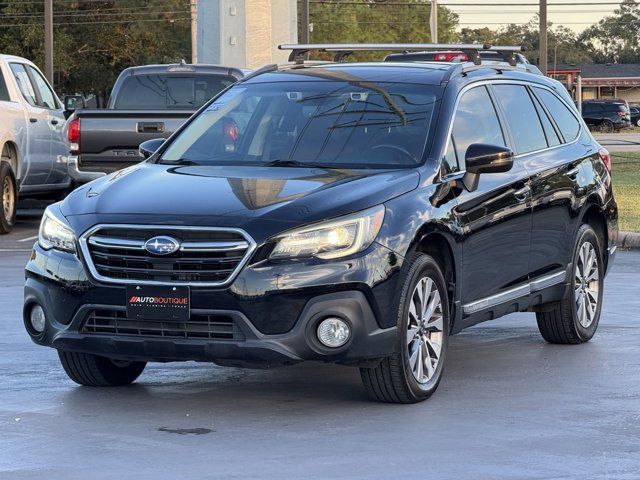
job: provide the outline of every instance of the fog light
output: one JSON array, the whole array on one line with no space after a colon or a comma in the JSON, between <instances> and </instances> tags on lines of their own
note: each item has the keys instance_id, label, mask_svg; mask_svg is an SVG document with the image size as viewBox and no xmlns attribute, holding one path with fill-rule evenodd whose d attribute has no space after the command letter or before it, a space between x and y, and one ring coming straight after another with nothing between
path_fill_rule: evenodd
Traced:
<instances>
[{"instance_id":1,"label":"fog light","mask_svg":"<svg viewBox=\"0 0 640 480\"><path fill-rule=\"evenodd\" d=\"M334 317L324 319L318 326L317 331L317 337L322 344L328 347L335 348L343 346L349 340L351 332L348 323L341 319Z\"/></svg>"},{"instance_id":2,"label":"fog light","mask_svg":"<svg viewBox=\"0 0 640 480\"><path fill-rule=\"evenodd\" d=\"M45 326L45 314L43 309L40 305L36 305L31 309L30 316L30 322L31 326L35 333L43 333Z\"/></svg>"}]
</instances>

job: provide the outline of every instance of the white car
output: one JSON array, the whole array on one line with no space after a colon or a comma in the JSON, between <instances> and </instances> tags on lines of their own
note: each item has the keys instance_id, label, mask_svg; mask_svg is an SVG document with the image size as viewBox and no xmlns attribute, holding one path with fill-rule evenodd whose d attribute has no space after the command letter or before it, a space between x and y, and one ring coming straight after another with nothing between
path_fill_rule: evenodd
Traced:
<instances>
[{"instance_id":1,"label":"white car","mask_svg":"<svg viewBox=\"0 0 640 480\"><path fill-rule=\"evenodd\" d=\"M14 225L18 195L23 196L50 194L65 190L72 185L67 168L68 147L63 131L65 123L64 107L43 75L33 63L23 58L7 55L0 55L0 149L1 153L0 170L0 234L9 232Z\"/></svg>"}]
</instances>

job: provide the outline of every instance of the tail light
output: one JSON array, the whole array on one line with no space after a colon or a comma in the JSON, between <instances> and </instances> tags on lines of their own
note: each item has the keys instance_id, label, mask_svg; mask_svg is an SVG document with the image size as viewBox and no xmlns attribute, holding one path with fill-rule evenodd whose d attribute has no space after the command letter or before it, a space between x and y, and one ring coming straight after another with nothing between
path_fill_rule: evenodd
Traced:
<instances>
[{"instance_id":1,"label":"tail light","mask_svg":"<svg viewBox=\"0 0 640 480\"><path fill-rule=\"evenodd\" d=\"M616 112L619 117L623 117L626 116L626 112L622 111L618 111Z\"/></svg>"},{"instance_id":2,"label":"tail light","mask_svg":"<svg viewBox=\"0 0 640 480\"><path fill-rule=\"evenodd\" d=\"M77 117L73 117L69 122L67 128L67 138L69 143L69 147L70 153L75 154L79 153L80 139L80 119Z\"/></svg>"},{"instance_id":3,"label":"tail light","mask_svg":"<svg viewBox=\"0 0 640 480\"><path fill-rule=\"evenodd\" d=\"M608 150L602 147L601 147L598 152L598 153L606 168L610 173L612 170L611 158L610 154Z\"/></svg>"},{"instance_id":4,"label":"tail light","mask_svg":"<svg viewBox=\"0 0 640 480\"><path fill-rule=\"evenodd\" d=\"M458 53L452 52L447 53L439 53L435 54L434 59L436 61L448 62L457 60L460 61L467 61L468 57L465 53L459 52Z\"/></svg>"},{"instance_id":5,"label":"tail light","mask_svg":"<svg viewBox=\"0 0 640 480\"><path fill-rule=\"evenodd\" d=\"M235 121L230 120L223 123L223 133L226 139L230 140L234 142L238 139L239 135L239 130L237 125Z\"/></svg>"}]
</instances>

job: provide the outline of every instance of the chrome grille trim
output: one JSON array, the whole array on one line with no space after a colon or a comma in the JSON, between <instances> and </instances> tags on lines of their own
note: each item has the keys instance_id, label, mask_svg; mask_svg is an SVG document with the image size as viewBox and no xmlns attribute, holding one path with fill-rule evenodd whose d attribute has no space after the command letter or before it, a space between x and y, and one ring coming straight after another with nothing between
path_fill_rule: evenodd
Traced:
<instances>
[{"instance_id":1,"label":"chrome grille trim","mask_svg":"<svg viewBox=\"0 0 640 480\"><path fill-rule=\"evenodd\" d=\"M98 224L84 232L79 238L79 243L82 256L91 275L97 281L114 284L155 285L178 285L198 287L224 287L232 283L251 257L257 246L254 240L243 229L220 227L206 227L167 225L104 224ZM130 239L93 235L103 229L146 230L150 232L150 238L167 230L191 232L209 232L232 233L243 237L245 241L195 242L184 242L179 250L187 252L228 252L246 250L242 258L223 281L164 281L140 279L132 279L114 278L102 275L97 269L91 256L90 245L105 248L136 250L144 251L144 242Z\"/></svg>"}]
</instances>

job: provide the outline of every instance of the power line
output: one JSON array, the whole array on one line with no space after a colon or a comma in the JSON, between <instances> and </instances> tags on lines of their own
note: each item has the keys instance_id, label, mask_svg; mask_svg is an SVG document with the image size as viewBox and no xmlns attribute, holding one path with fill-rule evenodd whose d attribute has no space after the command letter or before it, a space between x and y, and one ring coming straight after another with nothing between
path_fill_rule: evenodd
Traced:
<instances>
[{"instance_id":1,"label":"power line","mask_svg":"<svg viewBox=\"0 0 640 480\"><path fill-rule=\"evenodd\" d=\"M191 21L190 16L185 18L157 19L145 19L123 20L98 21L80 22L54 22L53 24L54 26L65 25L86 25L109 24L137 23L140 22L163 22L172 23L186 20ZM38 25L34 23L27 23L23 24L12 24L0 25L0 28L19 27L24 27Z\"/></svg>"}]
</instances>

